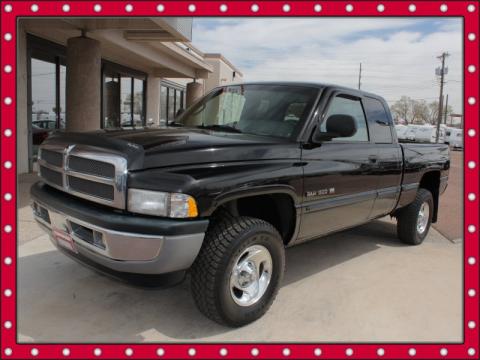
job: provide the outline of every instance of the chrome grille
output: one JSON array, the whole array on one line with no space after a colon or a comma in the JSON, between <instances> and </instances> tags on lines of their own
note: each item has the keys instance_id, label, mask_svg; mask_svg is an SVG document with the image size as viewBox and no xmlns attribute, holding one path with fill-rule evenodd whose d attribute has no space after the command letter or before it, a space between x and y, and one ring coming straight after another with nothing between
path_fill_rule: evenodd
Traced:
<instances>
[{"instance_id":1,"label":"chrome grille","mask_svg":"<svg viewBox=\"0 0 480 360\"><path fill-rule=\"evenodd\" d=\"M41 146L39 154L40 175L45 182L56 188L79 197L118 208L125 209L126 178L127 162L125 158L119 154L107 151L101 148L82 145L54 144L50 143Z\"/></svg>"}]
</instances>

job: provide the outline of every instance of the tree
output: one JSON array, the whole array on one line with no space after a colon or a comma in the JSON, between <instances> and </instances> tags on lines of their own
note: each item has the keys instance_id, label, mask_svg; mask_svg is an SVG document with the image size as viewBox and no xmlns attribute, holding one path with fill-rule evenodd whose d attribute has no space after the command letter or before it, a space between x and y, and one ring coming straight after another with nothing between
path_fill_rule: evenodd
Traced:
<instances>
[{"instance_id":1,"label":"tree","mask_svg":"<svg viewBox=\"0 0 480 360\"><path fill-rule=\"evenodd\" d=\"M397 120L399 119L403 120L408 124L411 113L411 100L408 96L403 96L391 106L391 111L394 115L394 116Z\"/></svg>"},{"instance_id":2,"label":"tree","mask_svg":"<svg viewBox=\"0 0 480 360\"><path fill-rule=\"evenodd\" d=\"M417 100L412 100L412 123L418 122L423 123L428 123L429 121L429 108L426 101L425 100L415 101Z\"/></svg>"}]
</instances>

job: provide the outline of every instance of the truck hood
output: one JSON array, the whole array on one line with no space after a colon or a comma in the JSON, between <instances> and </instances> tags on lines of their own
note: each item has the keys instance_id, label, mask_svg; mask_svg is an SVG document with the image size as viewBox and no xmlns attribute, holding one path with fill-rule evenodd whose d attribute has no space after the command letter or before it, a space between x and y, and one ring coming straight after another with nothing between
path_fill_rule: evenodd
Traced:
<instances>
[{"instance_id":1,"label":"truck hood","mask_svg":"<svg viewBox=\"0 0 480 360\"><path fill-rule=\"evenodd\" d=\"M128 163L128 169L132 171L145 169L207 163L219 163L233 161L243 161L299 158L300 151L298 144L275 138L246 134L221 132L191 128L168 128L166 129L152 129L132 130L100 131L81 133L56 132L45 141L45 144L59 142L73 144L82 144L101 148L120 153L127 157Z\"/></svg>"}]
</instances>

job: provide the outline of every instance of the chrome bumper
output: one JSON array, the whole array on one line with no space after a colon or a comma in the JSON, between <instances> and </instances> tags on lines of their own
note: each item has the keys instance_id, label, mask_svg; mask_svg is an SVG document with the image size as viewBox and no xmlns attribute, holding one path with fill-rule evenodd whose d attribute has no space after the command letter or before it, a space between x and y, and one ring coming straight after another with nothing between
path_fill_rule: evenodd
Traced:
<instances>
[{"instance_id":1,"label":"chrome bumper","mask_svg":"<svg viewBox=\"0 0 480 360\"><path fill-rule=\"evenodd\" d=\"M34 217L40 226L48 233L53 244L58 248L69 253L74 257L79 254L100 265L116 271L122 272L146 274L160 274L189 269L199 251L203 241L204 233L189 234L174 236L155 235L138 233L122 232L96 226L69 215L60 212L34 198L32 205ZM59 242L58 237L54 235L60 232L69 235L73 241L73 249L68 249Z\"/></svg>"}]
</instances>

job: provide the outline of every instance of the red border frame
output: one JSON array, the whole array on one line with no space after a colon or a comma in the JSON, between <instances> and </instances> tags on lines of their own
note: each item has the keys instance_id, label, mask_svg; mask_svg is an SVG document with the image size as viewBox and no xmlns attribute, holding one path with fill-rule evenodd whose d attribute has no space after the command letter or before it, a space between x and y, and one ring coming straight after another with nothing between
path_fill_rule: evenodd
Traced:
<instances>
[{"instance_id":1,"label":"red border frame","mask_svg":"<svg viewBox=\"0 0 480 360\"><path fill-rule=\"evenodd\" d=\"M160 348L164 351L163 358L306 358L354 358L358 359L377 358L397 359L402 358L420 359L447 358L454 359L479 358L479 235L479 175L478 169L479 153L479 13L480 2L474 1L310 1L175 1L65 1L1 1L1 180L1 304L1 358L23 359L28 358L160 358L156 351ZM16 143L16 22L18 16L153 16L321 16L455 16L464 18L464 113L465 117L464 204L464 342L460 344L303 344L78 344L18 344L16 338ZM94 12L94 4L101 4L101 12ZM164 12L157 11L157 4L164 4ZM226 4L228 8L224 13L220 9L221 4ZM68 12L63 11L63 4L71 5ZM130 13L125 7L128 3L134 6ZM258 12L251 11L254 4L259 5ZM474 72L468 71L468 65L475 65ZM195 12L188 11L191 4L195 4ZM101 349L101 354L96 357L94 349ZM321 11L314 11L317 4L321 4ZM31 10L34 3L38 6L37 11ZM284 10L284 4L290 5L289 11ZM381 3L384 7L383 12L377 9ZM10 73L4 67L8 65L12 66ZM11 34L11 40L4 38L7 33ZM350 3L354 10L346 11ZM411 3L415 5L415 11L410 10ZM68 356L64 354L64 348L69 350ZM10 322L11 327L4 326L6 322ZM470 328L471 321L475 326Z\"/></svg>"}]
</instances>

